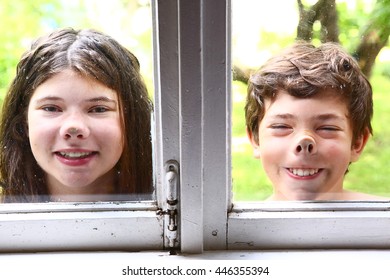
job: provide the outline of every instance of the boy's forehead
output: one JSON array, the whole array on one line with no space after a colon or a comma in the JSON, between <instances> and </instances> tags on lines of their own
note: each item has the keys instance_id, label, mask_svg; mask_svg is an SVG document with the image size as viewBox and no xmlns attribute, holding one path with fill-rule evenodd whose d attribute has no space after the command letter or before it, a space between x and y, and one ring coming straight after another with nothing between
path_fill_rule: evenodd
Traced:
<instances>
[{"instance_id":1,"label":"boy's forehead","mask_svg":"<svg viewBox=\"0 0 390 280\"><path fill-rule=\"evenodd\" d=\"M347 105L347 101L344 95L339 91L332 89L322 89L308 96L304 96L299 94L300 93L295 94L283 89L280 89L274 93L272 97L265 97L264 100L269 104L271 104L279 100L284 96L290 96L292 100L293 99L300 100L328 100L335 101L335 102Z\"/></svg>"},{"instance_id":2,"label":"boy's forehead","mask_svg":"<svg viewBox=\"0 0 390 280\"><path fill-rule=\"evenodd\" d=\"M284 90L280 90L271 98L265 98L264 103L265 115L270 113L282 116L288 116L294 113L302 114L307 113L322 113L338 115L348 117L349 113L348 110L347 103L340 93L333 90L323 90L308 97L298 97L289 93Z\"/></svg>"}]
</instances>

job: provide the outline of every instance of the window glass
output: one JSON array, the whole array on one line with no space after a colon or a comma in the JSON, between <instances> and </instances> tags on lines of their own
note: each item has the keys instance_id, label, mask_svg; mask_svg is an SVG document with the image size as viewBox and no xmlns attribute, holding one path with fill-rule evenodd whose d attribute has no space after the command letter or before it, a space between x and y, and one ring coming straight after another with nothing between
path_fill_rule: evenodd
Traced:
<instances>
[{"instance_id":1,"label":"window glass","mask_svg":"<svg viewBox=\"0 0 390 280\"><path fill-rule=\"evenodd\" d=\"M75 29L94 29L112 37L135 56L140 65L141 80L145 84L149 100L143 103L149 104L150 110L146 119L151 118L148 127L153 126L153 66L152 33L152 14L149 0L129 0L97 1L83 0L65 1L59 0L23 2L15 2L0 0L1 8L0 13L3 23L0 27L0 36L3 43L0 47L0 69L2 74L0 78L0 96L2 104L16 72L16 66L24 52L29 49L32 42L38 37L58 29L71 27ZM135 186L135 190L120 190L119 183L115 183L115 190L92 195L78 194L54 196L40 192L38 201L34 195L9 195L16 198L16 202L76 201L129 200L149 200L154 198L153 191L154 184L153 165L152 138L154 133L152 128L147 131L141 141L125 140L128 146L134 145L133 141L143 143L138 150L146 149L134 157L144 158L150 158L147 169L152 170L145 176L151 184L139 192L139 187ZM101 130L106 140L94 144L107 146L109 156L117 152L117 157L113 159L117 175L113 176L115 182L120 181L122 170L131 170L138 167L130 167L126 169L125 162L131 162L125 160L120 146L122 142L115 136L115 131L109 136L111 125L107 123L106 128ZM131 111L122 105L120 99L110 102L99 99L95 108L80 108L89 114L96 113L101 113L99 122L103 123L101 115L112 109L121 112ZM98 151L83 151L84 147L76 147L81 150L64 151L54 151L65 161L74 156L84 157L100 155ZM129 121L127 115L118 113L122 118L118 117L119 134ZM50 104L50 106L44 106L44 111L62 111L61 106ZM7 201L5 197L7 185L3 184L0 190L3 201ZM75 83L76 79L73 75L63 77L64 81L71 81ZM104 95L97 84L94 93L98 91ZM30 130L29 138L31 142L34 135ZM133 131L140 131L139 126L135 125ZM28 122L35 120L33 116L28 119ZM134 99L134 103L139 103L140 99ZM48 88L46 93L54 90ZM10 148L3 145L3 149ZM116 95L114 90L113 99ZM77 129L71 127L72 131ZM119 144L115 145L117 139ZM41 121L37 119L37 124ZM139 172L134 172L139 176Z\"/></svg>"},{"instance_id":2,"label":"window glass","mask_svg":"<svg viewBox=\"0 0 390 280\"><path fill-rule=\"evenodd\" d=\"M252 146L246 135L245 115L244 110L247 93L247 80L250 74L257 69L269 58L294 42L296 38L300 15L297 1L273 1L266 4L255 0L246 0L242 1L232 0L232 62L234 71L232 90L233 94L232 119L232 161L233 195L234 201L256 201L268 199L274 191L271 183L264 171L260 160L254 158ZM359 160L349 165L349 172L345 175L344 188L351 191L375 195L379 199L389 197L389 178L387 174L390 146L385 139L390 139L387 127L389 112L388 94L390 87L389 71L390 59L390 48L387 42L377 55L369 77L373 90L374 115L372 121L373 135L369 140ZM375 1L337 1L336 6L338 17L339 40L344 49L355 56L363 37L375 24L369 25L369 19L375 18L375 22L379 23L383 21L383 26L387 26L386 16L377 12L384 9ZM315 21L313 28L312 43L316 46L321 45L321 25L320 21ZM302 6L306 11L318 1L302 1Z\"/></svg>"}]
</instances>

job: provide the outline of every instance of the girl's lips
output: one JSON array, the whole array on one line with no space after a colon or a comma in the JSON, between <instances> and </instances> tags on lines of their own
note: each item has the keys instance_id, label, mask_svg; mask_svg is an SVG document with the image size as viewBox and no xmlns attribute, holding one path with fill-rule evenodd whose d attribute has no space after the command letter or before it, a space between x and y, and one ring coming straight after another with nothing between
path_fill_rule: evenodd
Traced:
<instances>
[{"instance_id":1,"label":"girl's lips","mask_svg":"<svg viewBox=\"0 0 390 280\"><path fill-rule=\"evenodd\" d=\"M89 156L94 153L92 152L74 151L70 152L60 151L61 152L57 152L57 154L65 158L70 159L77 159L84 158Z\"/></svg>"},{"instance_id":2,"label":"girl's lips","mask_svg":"<svg viewBox=\"0 0 390 280\"><path fill-rule=\"evenodd\" d=\"M84 165L90 162L97 154L97 152L89 151L80 151L82 150L77 151L73 150L72 151L66 150L68 151L58 151L54 153L57 159L62 163L69 166L79 166Z\"/></svg>"}]
</instances>

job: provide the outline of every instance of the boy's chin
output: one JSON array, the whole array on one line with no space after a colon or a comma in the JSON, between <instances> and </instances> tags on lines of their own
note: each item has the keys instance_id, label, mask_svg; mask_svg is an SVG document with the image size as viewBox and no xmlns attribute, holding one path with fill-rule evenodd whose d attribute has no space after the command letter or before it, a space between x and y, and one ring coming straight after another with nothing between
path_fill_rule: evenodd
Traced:
<instances>
[{"instance_id":1,"label":"boy's chin","mask_svg":"<svg viewBox=\"0 0 390 280\"><path fill-rule=\"evenodd\" d=\"M300 191L302 190L298 191L293 191L282 193L277 193L273 195L269 198L269 200L292 201L309 201L320 200L321 198L321 194L316 192Z\"/></svg>"}]
</instances>

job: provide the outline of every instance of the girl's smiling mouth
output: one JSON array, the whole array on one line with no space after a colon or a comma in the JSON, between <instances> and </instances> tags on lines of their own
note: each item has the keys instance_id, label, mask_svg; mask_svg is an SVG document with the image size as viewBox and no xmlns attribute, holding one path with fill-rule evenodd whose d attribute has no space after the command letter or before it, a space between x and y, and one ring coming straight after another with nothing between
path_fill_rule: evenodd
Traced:
<instances>
[{"instance_id":1,"label":"girl's smiling mouth","mask_svg":"<svg viewBox=\"0 0 390 280\"><path fill-rule=\"evenodd\" d=\"M58 155L68 159L79 159L88 157L97 152L56 152Z\"/></svg>"},{"instance_id":2,"label":"girl's smiling mouth","mask_svg":"<svg viewBox=\"0 0 390 280\"><path fill-rule=\"evenodd\" d=\"M58 151L54 152L55 155L58 160L63 164L70 166L81 166L86 164L93 160L98 153L99 152L93 151L77 151L73 150L66 151L68 150L64 150L62 151Z\"/></svg>"}]
</instances>

